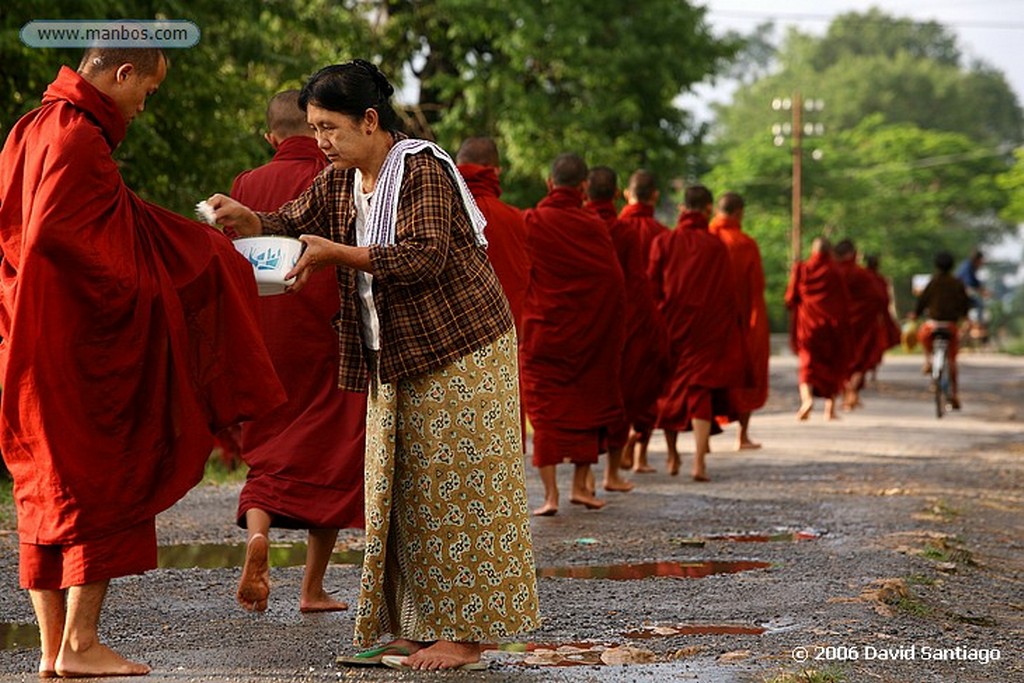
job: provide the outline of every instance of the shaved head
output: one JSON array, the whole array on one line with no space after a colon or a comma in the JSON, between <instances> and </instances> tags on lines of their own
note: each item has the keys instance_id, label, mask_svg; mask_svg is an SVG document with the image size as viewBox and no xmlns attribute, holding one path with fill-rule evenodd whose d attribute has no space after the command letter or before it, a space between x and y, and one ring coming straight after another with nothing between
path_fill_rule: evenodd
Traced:
<instances>
[{"instance_id":1,"label":"shaved head","mask_svg":"<svg viewBox=\"0 0 1024 683\"><path fill-rule=\"evenodd\" d=\"M496 168L500 166L498 149L494 140L489 137L472 137L465 140L456 155L456 164L474 164L482 166Z\"/></svg>"},{"instance_id":2,"label":"shaved head","mask_svg":"<svg viewBox=\"0 0 1024 683\"><path fill-rule=\"evenodd\" d=\"M587 179L588 169L585 161L578 155L574 153L562 153L555 158L551 170L551 182L554 187L578 187Z\"/></svg>"},{"instance_id":3,"label":"shaved head","mask_svg":"<svg viewBox=\"0 0 1024 683\"><path fill-rule=\"evenodd\" d=\"M78 68L79 74L95 76L119 67L124 64L132 64L141 76L150 76L156 74L159 70L162 63L166 63L166 56L160 48L101 48L95 47L86 49Z\"/></svg>"},{"instance_id":4,"label":"shaved head","mask_svg":"<svg viewBox=\"0 0 1024 683\"><path fill-rule=\"evenodd\" d=\"M296 90L286 90L275 95L269 102L266 115L267 129L279 139L300 135L311 136L311 130L306 118L306 114L298 105L300 91Z\"/></svg>"},{"instance_id":5,"label":"shaved head","mask_svg":"<svg viewBox=\"0 0 1024 683\"><path fill-rule=\"evenodd\" d=\"M628 185L628 189L631 195L638 201L648 203L653 201L658 190L655 175L649 171L641 169L634 172L630 177Z\"/></svg>"},{"instance_id":6,"label":"shaved head","mask_svg":"<svg viewBox=\"0 0 1024 683\"><path fill-rule=\"evenodd\" d=\"M744 201L738 193L732 192L726 192L718 199L718 210L722 213L728 215L734 215L740 212L744 207Z\"/></svg>"},{"instance_id":7,"label":"shaved head","mask_svg":"<svg viewBox=\"0 0 1024 683\"><path fill-rule=\"evenodd\" d=\"M592 168L588 177L588 195L591 200L599 201L604 200L615 200L617 193L617 177L615 171L609 167L605 166L600 166Z\"/></svg>"}]
</instances>

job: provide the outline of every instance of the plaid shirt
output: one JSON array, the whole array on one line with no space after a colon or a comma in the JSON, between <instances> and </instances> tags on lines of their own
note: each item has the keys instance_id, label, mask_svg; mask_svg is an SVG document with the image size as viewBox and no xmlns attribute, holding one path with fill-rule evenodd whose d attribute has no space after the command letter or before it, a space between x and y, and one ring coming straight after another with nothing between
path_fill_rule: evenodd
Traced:
<instances>
[{"instance_id":1,"label":"plaid shirt","mask_svg":"<svg viewBox=\"0 0 1024 683\"><path fill-rule=\"evenodd\" d=\"M373 270L373 294L381 331L381 346L378 357L380 381L390 383L438 369L499 338L513 326L508 303L486 255L486 249L476 243L473 229L453 180L430 151L408 156L397 211L396 245L368 247ZM272 213L258 213L265 234L315 234L347 245L355 245L354 169L338 170L331 167L322 172L301 196ZM367 354L362 338L355 269L337 268L341 308L335 324L339 337L339 388L351 391L365 391L367 384Z\"/></svg>"}]
</instances>

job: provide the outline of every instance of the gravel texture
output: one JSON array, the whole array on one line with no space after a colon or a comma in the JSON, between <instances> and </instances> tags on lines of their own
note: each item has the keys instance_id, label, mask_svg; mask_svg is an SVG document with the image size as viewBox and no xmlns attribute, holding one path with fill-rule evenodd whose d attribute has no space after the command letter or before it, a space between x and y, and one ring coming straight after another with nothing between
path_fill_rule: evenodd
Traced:
<instances>
[{"instance_id":1,"label":"gravel texture","mask_svg":"<svg viewBox=\"0 0 1024 683\"><path fill-rule=\"evenodd\" d=\"M302 616L297 610L302 567L273 567L270 608L263 614L246 614L233 601L239 568L166 569L113 581L104 614L101 636L118 651L154 666L149 681L293 681L450 679L500 681L786 681L785 675L814 671L832 676L818 680L923 682L1024 681L1024 433L1024 360L981 353L963 357L963 411L936 420L917 357L889 357L863 396L865 407L832 423L822 422L820 405L807 423L796 423L795 359L773 356L770 404L754 416L751 435L765 444L760 451L733 452L734 427L714 438L707 485L691 482L685 456L682 476L634 475L638 488L630 494L608 493L604 511L586 511L568 503L570 466L558 468L564 500L558 516L533 519L535 551L540 568L662 562L755 561L771 563L769 568L697 578L593 579L544 577L540 582L543 628L522 638L535 652L487 652L489 671L420 675L383 669L346 669L335 664L337 654L351 654L352 612ZM203 485L157 519L161 545L242 543L244 533L233 524L239 485ZM17 586L17 538L9 529L0 535L0 680L33 681L39 650L11 645L29 633L33 618L28 598ZM358 567L337 563L328 570L328 588L349 601L357 599ZM683 625L721 631L725 625L765 629L761 634L678 634ZM742 542L716 536L748 532L780 535L767 542ZM651 463L664 470L665 446L659 434L652 443ZM531 504L543 498L537 472L528 466ZM303 532L273 531L273 542L302 542ZM343 531L339 549L359 548L360 534ZM684 454L692 451L691 435L679 435Z\"/></svg>"}]
</instances>

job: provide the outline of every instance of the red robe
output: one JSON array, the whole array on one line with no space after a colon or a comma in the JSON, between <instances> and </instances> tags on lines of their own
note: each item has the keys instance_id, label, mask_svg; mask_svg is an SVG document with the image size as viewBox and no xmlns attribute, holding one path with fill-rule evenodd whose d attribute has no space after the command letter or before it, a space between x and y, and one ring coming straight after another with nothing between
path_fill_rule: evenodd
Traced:
<instances>
[{"instance_id":1,"label":"red robe","mask_svg":"<svg viewBox=\"0 0 1024 683\"><path fill-rule=\"evenodd\" d=\"M651 244L659 235L669 232L669 228L656 220L654 216L654 207L648 204L636 202L625 206L619 213L619 219L623 221L635 231L640 241L640 247L644 263L645 273L648 269L650 256Z\"/></svg>"},{"instance_id":2,"label":"red robe","mask_svg":"<svg viewBox=\"0 0 1024 683\"><path fill-rule=\"evenodd\" d=\"M843 260L835 264L844 279L849 297L848 319L849 349L850 354L848 374L863 373L872 368L878 343L877 333L880 316L887 311L887 298L879 289L875 280L868 270L851 260Z\"/></svg>"},{"instance_id":3,"label":"red robe","mask_svg":"<svg viewBox=\"0 0 1024 683\"><path fill-rule=\"evenodd\" d=\"M125 186L111 154L126 132L126 123L112 100L66 67L44 94L42 106L23 117L12 130L0 155L0 335L4 340L0 348L0 448L13 478L21 542L42 545L89 544L114 531L149 522L200 480L212 446L212 430L262 414L285 399L259 334L255 311L257 292L251 267L221 233L141 200ZM129 562L129 558L111 558L110 563Z\"/></svg>"},{"instance_id":4,"label":"red robe","mask_svg":"<svg viewBox=\"0 0 1024 683\"><path fill-rule=\"evenodd\" d=\"M361 528L363 524L363 467L367 394L344 391L337 388L339 358L336 332L332 323L340 308L335 268L317 271L299 293L259 297L261 329L275 368L287 391L288 401L264 417L242 424L242 457L250 469L239 499L238 520L243 527L246 509L257 508L273 514L274 526L306 528ZM238 175L232 187L231 196L255 211L273 211L305 190L327 162L313 137L295 136L283 140L270 163Z\"/></svg>"},{"instance_id":5,"label":"red robe","mask_svg":"<svg viewBox=\"0 0 1024 683\"><path fill-rule=\"evenodd\" d=\"M485 235L488 242L488 257L508 300L517 331L521 332L523 304L529 283L530 261L527 251L524 222L522 212L500 200L501 190L497 173L494 168L471 164L461 164L457 168L463 176L481 211L487 220Z\"/></svg>"},{"instance_id":6,"label":"red robe","mask_svg":"<svg viewBox=\"0 0 1024 683\"><path fill-rule=\"evenodd\" d=\"M767 400L769 385L770 331L765 298L765 279L760 252L756 240L742 232L741 224L733 218L719 213L709 224L709 231L723 241L729 254L736 286L736 294L741 318L745 321L746 344L753 371L753 388L735 390L732 398L736 410L741 413L751 412L763 406Z\"/></svg>"},{"instance_id":7,"label":"red robe","mask_svg":"<svg viewBox=\"0 0 1024 683\"><path fill-rule=\"evenodd\" d=\"M619 383L623 338L624 277L604 221L582 207L583 197L575 188L557 187L533 209L524 212L527 246L533 268L524 308L521 348L521 376L526 409L534 430L534 465L552 465L567 459L578 463L597 462L601 431L622 422L622 401Z\"/></svg>"},{"instance_id":8,"label":"red robe","mask_svg":"<svg viewBox=\"0 0 1024 683\"><path fill-rule=\"evenodd\" d=\"M843 386L850 364L849 337L848 329L849 299L845 283L829 254L813 254L805 261L794 265L785 297L785 302L791 313L791 344L799 359L799 382L810 386L815 395L827 398L835 396Z\"/></svg>"},{"instance_id":9,"label":"red robe","mask_svg":"<svg viewBox=\"0 0 1024 683\"><path fill-rule=\"evenodd\" d=\"M745 345L745 320L741 320L728 252L722 241L708 232L707 218L700 212L686 211L680 216L676 230L660 235L652 244L649 274L668 333L673 363L673 371L668 386L659 403L658 427L681 432L690 429L692 419L735 418L735 410L728 399L729 391L750 386L752 373Z\"/></svg>"},{"instance_id":10,"label":"red robe","mask_svg":"<svg viewBox=\"0 0 1024 683\"><path fill-rule=\"evenodd\" d=\"M609 436L610 447L623 447L631 425L640 434L648 435L657 418L657 402L671 369L666 332L658 310L647 274L640 236L633 226L617 218L613 201L590 201L587 206L606 221L625 280L625 308L621 323L625 330L625 336L620 380L625 416L624 424Z\"/></svg>"},{"instance_id":11,"label":"red robe","mask_svg":"<svg viewBox=\"0 0 1024 683\"><path fill-rule=\"evenodd\" d=\"M885 351L900 344L901 340L901 330L891 312L891 300L889 283L886 278L876 271L868 269L868 273L872 276L875 285L879 292L879 297L884 298L884 306L879 315L876 330L876 342L869 363L869 369L873 369L881 364Z\"/></svg>"}]
</instances>

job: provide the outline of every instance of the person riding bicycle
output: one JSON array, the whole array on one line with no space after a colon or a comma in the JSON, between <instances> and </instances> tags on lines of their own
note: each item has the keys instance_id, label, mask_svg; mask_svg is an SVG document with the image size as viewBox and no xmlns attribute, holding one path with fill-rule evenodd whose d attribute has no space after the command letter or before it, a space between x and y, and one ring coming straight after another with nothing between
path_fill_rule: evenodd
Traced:
<instances>
[{"instance_id":1,"label":"person riding bicycle","mask_svg":"<svg viewBox=\"0 0 1024 683\"><path fill-rule=\"evenodd\" d=\"M971 303L963 282L951 273L954 262L953 256L947 251L940 251L935 256L934 261L936 272L918 297L914 311L910 317L916 320L927 310L928 320L918 328L918 338L925 352L924 374L931 374L932 341L937 329L944 328L947 332L949 339L947 354L950 383L950 404L955 410L960 408L958 393L958 369L956 360L958 348L958 339L957 326L959 321L968 314Z\"/></svg>"}]
</instances>

